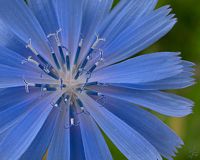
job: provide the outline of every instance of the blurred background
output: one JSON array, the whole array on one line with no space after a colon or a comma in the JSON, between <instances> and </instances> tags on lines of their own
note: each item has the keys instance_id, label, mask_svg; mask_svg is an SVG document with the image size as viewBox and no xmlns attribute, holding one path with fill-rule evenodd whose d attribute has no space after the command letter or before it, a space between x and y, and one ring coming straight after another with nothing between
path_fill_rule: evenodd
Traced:
<instances>
[{"instance_id":1,"label":"blurred background","mask_svg":"<svg viewBox=\"0 0 200 160\"><path fill-rule=\"evenodd\" d=\"M178 22L169 34L168 34L159 41L152 46L146 49L143 53L148 53L160 51L181 51L183 59L185 59L196 63L196 75L195 77L197 82L194 86L176 91L175 93L191 99L196 103L193 110L193 114L183 118L171 118L164 116L158 116L166 123L183 139L185 144L179 151L174 159L175 160L200 160L200 0L159 0L158 7L169 4L173 9L172 13L175 13L177 18L178 18ZM112 153L115 160L127 160L112 144L109 140L107 140L109 144ZM119 1L115 0L115 4Z\"/></svg>"}]
</instances>

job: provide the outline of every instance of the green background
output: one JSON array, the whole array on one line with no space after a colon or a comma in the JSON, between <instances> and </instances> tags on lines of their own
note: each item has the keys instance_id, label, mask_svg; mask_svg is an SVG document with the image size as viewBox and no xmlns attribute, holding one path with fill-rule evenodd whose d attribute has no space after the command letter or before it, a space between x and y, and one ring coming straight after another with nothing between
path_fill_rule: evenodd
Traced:
<instances>
[{"instance_id":1,"label":"green background","mask_svg":"<svg viewBox=\"0 0 200 160\"><path fill-rule=\"evenodd\" d=\"M200 0L159 0L159 3L157 7L165 5L170 4L173 9L172 13L175 13L177 18L178 18L178 22L168 35L162 38L161 40L145 50L141 53L148 53L160 51L181 51L183 59L185 59L196 63L196 76L195 76L197 83L193 86L182 90L174 91L175 93L191 99L196 103L193 110L193 114L183 118L171 118L164 116L158 115L160 119L167 123L184 141L185 145L181 148L174 159L175 160L200 160L200 107L200 71ZM114 160L126 160L126 159L109 140L110 139L106 138L113 156ZM119 1L115 0L115 4Z\"/></svg>"},{"instance_id":2,"label":"green background","mask_svg":"<svg viewBox=\"0 0 200 160\"><path fill-rule=\"evenodd\" d=\"M197 83L193 86L188 88L175 91L175 93L191 99L196 103L193 110L193 114L183 118L171 118L164 116L159 116L163 121L167 123L170 127L174 129L177 134L183 139L185 144L179 151L174 159L175 160L200 160L200 99L200 40L200 0L159 0L159 3L157 7L170 4L173 10L172 12L175 13L177 18L178 18L178 22L175 26L171 31L171 32L161 39L161 40L145 50L141 53L148 53L160 51L181 51L183 59L185 59L196 63L196 74L195 78ZM113 146L109 140L108 140L111 151L115 160L125 160L126 158ZM118 1L116 0L115 5Z\"/></svg>"}]
</instances>

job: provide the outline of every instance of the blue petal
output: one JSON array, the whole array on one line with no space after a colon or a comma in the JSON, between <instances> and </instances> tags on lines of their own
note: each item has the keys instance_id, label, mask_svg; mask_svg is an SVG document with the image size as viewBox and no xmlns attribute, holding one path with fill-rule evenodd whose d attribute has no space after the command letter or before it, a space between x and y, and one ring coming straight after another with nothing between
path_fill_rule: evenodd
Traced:
<instances>
[{"instance_id":1,"label":"blue petal","mask_svg":"<svg viewBox=\"0 0 200 160\"><path fill-rule=\"evenodd\" d=\"M80 96L84 104L91 115L95 120L112 141L118 148L128 159L141 160L160 160L162 159L160 155L154 147L142 136L136 131L130 127L110 112L104 108L99 105L101 104L99 104L86 95L82 94Z\"/></svg>"},{"instance_id":2,"label":"blue petal","mask_svg":"<svg viewBox=\"0 0 200 160\"><path fill-rule=\"evenodd\" d=\"M13 106L17 104L20 104L23 100L28 99L33 95L31 94L27 94L25 91L24 87L16 87L14 88L8 88L0 90L0 112L4 111L4 110L8 109ZM17 97L15 93L19 94L18 95ZM31 92L34 93L35 93L35 91Z\"/></svg>"},{"instance_id":3,"label":"blue petal","mask_svg":"<svg viewBox=\"0 0 200 160\"><path fill-rule=\"evenodd\" d=\"M109 111L113 113L137 131L149 141L160 153L160 154L166 158L171 159L171 156L175 156L174 155L176 151L176 148L183 144L182 140L169 128L161 121L154 116L150 113L128 102L109 97L105 97L106 101L103 102L103 106L105 106Z\"/></svg>"},{"instance_id":4,"label":"blue petal","mask_svg":"<svg viewBox=\"0 0 200 160\"><path fill-rule=\"evenodd\" d=\"M37 20L28 8L24 1L22 0L15 0L11 1L0 1L0 7L1 5L0 12L0 18L2 22L6 24L7 27L22 40L22 41L27 43L30 38L32 41L32 46L41 53L42 56L47 59L50 59L49 49L47 43L46 44L47 39L38 21Z\"/></svg>"},{"instance_id":5,"label":"blue petal","mask_svg":"<svg viewBox=\"0 0 200 160\"><path fill-rule=\"evenodd\" d=\"M78 126L72 126L70 129L70 150L71 148L70 152L71 150L70 155L71 156L70 159L73 160L86 160L84 149L83 142L81 135L80 127Z\"/></svg>"},{"instance_id":6,"label":"blue petal","mask_svg":"<svg viewBox=\"0 0 200 160\"><path fill-rule=\"evenodd\" d=\"M8 107L4 110L0 112L0 134L4 132L8 129L15 125L16 123L20 123L20 121L30 112L32 105L33 107L33 102L37 100L38 96L38 93L34 94L31 94L31 96L27 97L20 102L21 103L17 103L14 105L12 105Z\"/></svg>"},{"instance_id":7,"label":"blue petal","mask_svg":"<svg viewBox=\"0 0 200 160\"><path fill-rule=\"evenodd\" d=\"M194 69L192 68L194 65L193 63L186 61L182 61L181 65L183 65L183 71L180 73L172 77L171 77L161 80L151 82L135 84L127 83L116 83L111 85L116 86L128 88L142 90L161 90L178 89L185 88L194 84L195 80L191 77L194 75Z\"/></svg>"},{"instance_id":8,"label":"blue petal","mask_svg":"<svg viewBox=\"0 0 200 160\"><path fill-rule=\"evenodd\" d=\"M51 34L53 34L57 32L60 28L59 24L58 23L58 19L56 11L56 1L52 0L31 0L27 2L30 9L33 13L34 15L37 19L41 26L47 37ZM57 56L55 56L59 59L57 60L61 60L60 54L58 50L57 42L56 42L54 37L49 37L48 40L49 40L48 44Z\"/></svg>"},{"instance_id":9,"label":"blue petal","mask_svg":"<svg viewBox=\"0 0 200 160\"><path fill-rule=\"evenodd\" d=\"M6 47L7 48L25 57L31 56L32 55L30 50L26 48L26 43L23 41L14 33L9 28L4 22L0 21L0 46Z\"/></svg>"},{"instance_id":10,"label":"blue petal","mask_svg":"<svg viewBox=\"0 0 200 160\"><path fill-rule=\"evenodd\" d=\"M105 37L108 42L109 42L112 40L126 28L131 24L135 23L141 18L147 15L154 9L156 4L157 4L157 0L137 0L133 1L125 0L124 1L120 1L118 4L105 19L100 29L100 33L101 33L103 37Z\"/></svg>"},{"instance_id":11,"label":"blue petal","mask_svg":"<svg viewBox=\"0 0 200 160\"><path fill-rule=\"evenodd\" d=\"M41 129L37 135L32 143L26 151L20 158L20 160L42 160L42 159L46 152L50 143L52 136L55 131L55 125L57 121L58 117L59 110L56 108L54 108L49 115Z\"/></svg>"},{"instance_id":12,"label":"blue petal","mask_svg":"<svg viewBox=\"0 0 200 160\"><path fill-rule=\"evenodd\" d=\"M62 38L63 44L71 53L71 62L74 62L75 56L78 46L80 38L82 21L83 11L83 0L79 0L75 2L73 1L75 0L64 0L66 1L61 0L57 0L56 7L57 13L59 18L59 24L62 30Z\"/></svg>"},{"instance_id":13,"label":"blue petal","mask_svg":"<svg viewBox=\"0 0 200 160\"><path fill-rule=\"evenodd\" d=\"M49 146L47 158L47 160L53 160L57 159L62 160L70 160L70 131L68 127L69 117L69 105L66 106L66 105L61 104L60 106L61 108L58 119L56 122L55 132L54 133L51 142Z\"/></svg>"},{"instance_id":14,"label":"blue petal","mask_svg":"<svg viewBox=\"0 0 200 160\"><path fill-rule=\"evenodd\" d=\"M80 56L80 60L81 60L86 56L89 51L90 48L94 42L95 37L96 39L96 34L98 34L98 31L103 21L109 13L110 10L113 2L113 0L95 1L93 0L85 0L84 3L83 20L82 25L81 34L83 38L83 44Z\"/></svg>"},{"instance_id":15,"label":"blue petal","mask_svg":"<svg viewBox=\"0 0 200 160\"><path fill-rule=\"evenodd\" d=\"M0 134L0 143L12 130L12 128L7 129L5 132L4 132Z\"/></svg>"},{"instance_id":16,"label":"blue petal","mask_svg":"<svg viewBox=\"0 0 200 160\"><path fill-rule=\"evenodd\" d=\"M10 159L15 160L19 159L20 157L27 149L36 136L39 131L42 127L51 110L52 110L52 106L50 105L49 105L52 99L53 98L57 99L58 93L57 94L53 94L42 99L43 100L39 99L39 100L32 108L29 113L19 124L15 126L12 130L0 143L0 152L1 158L2 160L6 160Z\"/></svg>"},{"instance_id":17,"label":"blue petal","mask_svg":"<svg viewBox=\"0 0 200 160\"><path fill-rule=\"evenodd\" d=\"M90 81L96 81L106 83L133 83L135 84L148 82L165 79L169 77L174 76L182 72L183 66L181 65L181 61L179 56L177 56L177 53L171 53L165 52L163 53L158 53L148 54L136 57L126 61L107 67L100 69L94 73L93 73L92 77Z\"/></svg>"},{"instance_id":18,"label":"blue petal","mask_svg":"<svg viewBox=\"0 0 200 160\"><path fill-rule=\"evenodd\" d=\"M81 134L83 142L84 150L86 159L89 160L112 160L112 158L111 154L103 137L99 129L94 121L90 116L91 115L86 114L82 113L84 114L80 114L79 118L80 120L80 124Z\"/></svg>"},{"instance_id":19,"label":"blue petal","mask_svg":"<svg viewBox=\"0 0 200 160\"><path fill-rule=\"evenodd\" d=\"M180 117L185 116L191 113L192 111L193 102L188 99L178 96L174 94L157 91L151 91L137 90L119 87L107 86L105 87L92 87L92 89L96 90L101 93L105 95L127 101L150 109L165 115L176 117Z\"/></svg>"},{"instance_id":20,"label":"blue petal","mask_svg":"<svg viewBox=\"0 0 200 160\"><path fill-rule=\"evenodd\" d=\"M29 0L28 3L28 5L37 19L43 29L46 34L47 35L51 33L55 33L59 28L58 21L57 22L57 17L55 9L55 2L52 0Z\"/></svg>"},{"instance_id":21,"label":"blue petal","mask_svg":"<svg viewBox=\"0 0 200 160\"><path fill-rule=\"evenodd\" d=\"M176 22L176 19L173 18L173 15L168 15L170 11L167 6L152 12L151 13L150 11L148 15L145 15L141 17L136 21L124 27L122 32L118 34L109 41L107 40L101 47L100 45L101 49L104 51L104 55L105 63L102 65L104 66L115 63L119 61L123 60L141 51L154 43L162 37L167 33L169 32ZM116 29L118 26L120 25L116 25Z\"/></svg>"}]
</instances>

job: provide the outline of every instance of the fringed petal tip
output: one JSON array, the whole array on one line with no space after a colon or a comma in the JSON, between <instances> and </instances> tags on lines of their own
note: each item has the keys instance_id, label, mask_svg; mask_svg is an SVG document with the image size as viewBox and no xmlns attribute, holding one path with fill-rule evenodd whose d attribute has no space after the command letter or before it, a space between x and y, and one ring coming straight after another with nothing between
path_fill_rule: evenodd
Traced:
<instances>
[{"instance_id":1,"label":"fringed petal tip","mask_svg":"<svg viewBox=\"0 0 200 160\"><path fill-rule=\"evenodd\" d=\"M191 78L193 70L193 63L182 60L181 61L180 52L159 52L157 53L147 54L140 56L138 56L123 62L115 64L111 66L100 69L93 73L93 75L89 81L96 81L104 83L115 83L119 85L125 84L129 84L129 87L133 86L133 88L137 89L137 87L145 90L145 85L147 90L152 89L159 90L183 88L189 85L193 84L193 79Z\"/></svg>"}]
</instances>

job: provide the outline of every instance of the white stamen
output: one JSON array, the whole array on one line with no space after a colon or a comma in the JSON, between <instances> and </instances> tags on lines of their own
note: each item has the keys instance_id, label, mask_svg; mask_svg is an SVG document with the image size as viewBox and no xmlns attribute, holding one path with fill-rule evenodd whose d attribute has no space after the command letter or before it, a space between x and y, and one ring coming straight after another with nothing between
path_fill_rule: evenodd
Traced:
<instances>
[{"instance_id":1,"label":"white stamen","mask_svg":"<svg viewBox=\"0 0 200 160\"><path fill-rule=\"evenodd\" d=\"M31 39L29 39L28 44L27 43L26 48L29 48L37 57L39 54L32 46L32 44Z\"/></svg>"},{"instance_id":2,"label":"white stamen","mask_svg":"<svg viewBox=\"0 0 200 160\"><path fill-rule=\"evenodd\" d=\"M63 100L66 102L69 100L66 98Z\"/></svg>"},{"instance_id":3,"label":"white stamen","mask_svg":"<svg viewBox=\"0 0 200 160\"><path fill-rule=\"evenodd\" d=\"M42 88L42 91L47 91L47 90L46 86L45 88Z\"/></svg>"},{"instance_id":4,"label":"white stamen","mask_svg":"<svg viewBox=\"0 0 200 160\"><path fill-rule=\"evenodd\" d=\"M58 107L58 104L53 102L50 104L54 107Z\"/></svg>"},{"instance_id":5,"label":"white stamen","mask_svg":"<svg viewBox=\"0 0 200 160\"><path fill-rule=\"evenodd\" d=\"M37 66L39 66L39 64L35 59L34 61L30 55L27 59L27 63L28 62L35 64Z\"/></svg>"},{"instance_id":6,"label":"white stamen","mask_svg":"<svg viewBox=\"0 0 200 160\"><path fill-rule=\"evenodd\" d=\"M94 64L97 66L99 65L100 61L98 61Z\"/></svg>"},{"instance_id":7,"label":"white stamen","mask_svg":"<svg viewBox=\"0 0 200 160\"><path fill-rule=\"evenodd\" d=\"M89 56L87 56L87 60L90 60L91 57Z\"/></svg>"},{"instance_id":8,"label":"white stamen","mask_svg":"<svg viewBox=\"0 0 200 160\"><path fill-rule=\"evenodd\" d=\"M57 46L61 46L60 37L59 39L59 34L62 30L60 27L60 29L55 32L57 33L51 33L46 37L49 38L53 36L55 39Z\"/></svg>"},{"instance_id":9,"label":"white stamen","mask_svg":"<svg viewBox=\"0 0 200 160\"><path fill-rule=\"evenodd\" d=\"M79 43L79 47L82 47L83 43L83 39L82 37Z\"/></svg>"},{"instance_id":10,"label":"white stamen","mask_svg":"<svg viewBox=\"0 0 200 160\"><path fill-rule=\"evenodd\" d=\"M65 53L66 53L66 56L69 56L70 54L70 53L67 49Z\"/></svg>"},{"instance_id":11,"label":"white stamen","mask_svg":"<svg viewBox=\"0 0 200 160\"><path fill-rule=\"evenodd\" d=\"M91 48L93 49L97 49L96 48L100 41L104 41L105 43L106 39L102 38L99 38L99 36L96 32L96 40Z\"/></svg>"},{"instance_id":12,"label":"white stamen","mask_svg":"<svg viewBox=\"0 0 200 160\"><path fill-rule=\"evenodd\" d=\"M74 118L71 118L70 121L71 125L72 125L76 124L74 122Z\"/></svg>"},{"instance_id":13,"label":"white stamen","mask_svg":"<svg viewBox=\"0 0 200 160\"><path fill-rule=\"evenodd\" d=\"M97 92L98 96L103 96L103 94L98 92L98 94Z\"/></svg>"}]
</instances>

